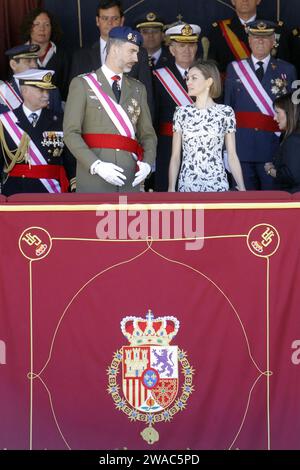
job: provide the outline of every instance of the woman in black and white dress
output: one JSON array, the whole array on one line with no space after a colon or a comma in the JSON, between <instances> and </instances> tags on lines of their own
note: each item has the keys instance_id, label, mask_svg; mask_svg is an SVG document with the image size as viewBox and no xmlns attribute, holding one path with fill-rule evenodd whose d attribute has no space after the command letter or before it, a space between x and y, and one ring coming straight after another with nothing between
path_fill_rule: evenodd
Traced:
<instances>
[{"instance_id":1,"label":"woman in black and white dress","mask_svg":"<svg viewBox=\"0 0 300 470\"><path fill-rule=\"evenodd\" d=\"M173 135L172 152L169 170L169 184L168 191L175 191L177 179L179 192L200 192L225 191L229 189L223 158L223 152L224 140L228 156L228 165L237 184L237 190L245 191L242 173L235 146L235 132L236 128L234 111L231 107L216 103L212 100L221 94L221 82L218 70L214 62L210 61L197 60L191 67L188 74L187 82L188 92L190 96L196 97L196 102L176 109L173 120Z\"/></svg>"}]
</instances>

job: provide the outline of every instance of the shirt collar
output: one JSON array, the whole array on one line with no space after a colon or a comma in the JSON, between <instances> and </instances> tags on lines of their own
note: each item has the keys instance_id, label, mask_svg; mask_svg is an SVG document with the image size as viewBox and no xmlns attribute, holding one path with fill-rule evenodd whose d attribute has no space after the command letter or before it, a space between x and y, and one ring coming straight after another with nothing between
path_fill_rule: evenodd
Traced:
<instances>
[{"instance_id":1,"label":"shirt collar","mask_svg":"<svg viewBox=\"0 0 300 470\"><path fill-rule=\"evenodd\" d=\"M242 25L244 26L253 21L255 21L256 17L256 15L253 16L246 21L242 19L239 16L239 19Z\"/></svg>"},{"instance_id":2,"label":"shirt collar","mask_svg":"<svg viewBox=\"0 0 300 470\"><path fill-rule=\"evenodd\" d=\"M121 78L119 82L121 88L122 84L122 80L123 74L121 73L116 73L109 69L106 64L103 64L101 67L101 69L103 73L108 81L111 87L113 82L114 81L110 78L115 75L119 75Z\"/></svg>"},{"instance_id":3,"label":"shirt collar","mask_svg":"<svg viewBox=\"0 0 300 470\"><path fill-rule=\"evenodd\" d=\"M270 54L266 57L263 59L257 59L257 58L253 56L253 54L252 53L251 58L253 63L255 67L257 66L257 62L263 62L264 71L266 71L267 68L271 57Z\"/></svg>"},{"instance_id":4,"label":"shirt collar","mask_svg":"<svg viewBox=\"0 0 300 470\"><path fill-rule=\"evenodd\" d=\"M160 56L162 52L162 49L161 48L151 55L151 57L154 59L155 63L156 65L156 63L159 59Z\"/></svg>"},{"instance_id":5,"label":"shirt collar","mask_svg":"<svg viewBox=\"0 0 300 470\"><path fill-rule=\"evenodd\" d=\"M183 68L176 63L176 66L180 73L183 78L185 77L185 73L186 69Z\"/></svg>"},{"instance_id":6,"label":"shirt collar","mask_svg":"<svg viewBox=\"0 0 300 470\"><path fill-rule=\"evenodd\" d=\"M39 119L39 117L40 117L42 109L37 110L33 111L28 108L23 104L22 106L24 113L28 119L29 117L33 112L37 114Z\"/></svg>"},{"instance_id":7,"label":"shirt collar","mask_svg":"<svg viewBox=\"0 0 300 470\"><path fill-rule=\"evenodd\" d=\"M107 42L101 37L100 38L100 51L103 52L103 51L106 47L107 46Z\"/></svg>"}]
</instances>

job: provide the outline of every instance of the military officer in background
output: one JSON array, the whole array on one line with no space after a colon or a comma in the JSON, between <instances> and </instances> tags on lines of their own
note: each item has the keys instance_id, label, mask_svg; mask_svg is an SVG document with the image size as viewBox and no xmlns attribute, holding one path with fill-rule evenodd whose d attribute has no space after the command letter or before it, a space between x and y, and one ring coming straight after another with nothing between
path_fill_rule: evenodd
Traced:
<instances>
[{"instance_id":1,"label":"military officer in background","mask_svg":"<svg viewBox=\"0 0 300 470\"><path fill-rule=\"evenodd\" d=\"M247 24L256 20L257 14L257 7L263 0L230 0L235 9L235 15L231 18L226 19L213 23L211 31L209 35L209 52L208 57L216 61L220 71L224 75L227 65L232 61L246 59L251 55L246 28ZM290 57L288 43L288 35L281 20L276 24L275 33L276 40L272 49L272 55L288 61Z\"/></svg>"},{"instance_id":2,"label":"military officer in background","mask_svg":"<svg viewBox=\"0 0 300 470\"><path fill-rule=\"evenodd\" d=\"M143 38L143 45L148 54L149 66L152 71L159 68L164 67L173 62L173 56L171 55L168 47L164 45L164 21L153 12L148 12L146 16L139 19L135 22L135 27L141 34ZM145 191L151 192L155 190L155 168L154 166L150 177L145 180ZM155 80L153 74L152 76L153 81ZM154 112L156 105L154 102Z\"/></svg>"},{"instance_id":3,"label":"military officer in background","mask_svg":"<svg viewBox=\"0 0 300 470\"><path fill-rule=\"evenodd\" d=\"M6 51L5 55L9 57L9 64L12 74L17 74L30 69L38 68L38 53L40 46L36 44L22 44ZM4 82L0 85L0 114L19 107L23 100L19 83L13 76L10 81ZM62 113L62 108L60 94L57 88L49 90L49 101L48 108L56 113Z\"/></svg>"},{"instance_id":4,"label":"military officer in background","mask_svg":"<svg viewBox=\"0 0 300 470\"><path fill-rule=\"evenodd\" d=\"M137 20L135 24L135 28L142 34L143 38L143 47L147 50L149 62L149 66L153 69L159 68L164 66L168 63L172 56L171 56L168 48L163 44L164 40L164 34L163 30L165 25L163 20L158 17L154 12L149 12L146 16Z\"/></svg>"},{"instance_id":5,"label":"military officer in background","mask_svg":"<svg viewBox=\"0 0 300 470\"><path fill-rule=\"evenodd\" d=\"M155 125L158 136L158 142L155 177L155 191L168 191L168 172L171 154L173 129L173 116L177 106L182 106L193 102L187 92L186 78L188 70L195 59L198 48L198 41L201 28L197 25L180 22L166 30L165 34L169 44L169 49L173 59L167 66L154 70L155 79L154 84L154 92L156 107L156 114Z\"/></svg>"},{"instance_id":6,"label":"military officer in background","mask_svg":"<svg viewBox=\"0 0 300 470\"><path fill-rule=\"evenodd\" d=\"M236 116L237 130L236 135L237 153L241 163L246 190L274 190L273 179L265 173L264 164L271 161L277 150L279 143L279 129L274 119L273 100L279 96L291 91L291 86L296 77L296 71L293 65L289 63L271 56L271 51L275 41L275 32L276 24L265 20L256 20L248 25L249 43L252 52L250 58L230 63L227 68L225 86L225 104L229 105L234 109Z\"/></svg>"},{"instance_id":7,"label":"military officer in background","mask_svg":"<svg viewBox=\"0 0 300 470\"><path fill-rule=\"evenodd\" d=\"M83 48L76 51L73 55L70 76L71 79L80 74L87 73L97 70L105 62L107 54L107 41L109 36L109 32L113 27L124 26L125 18L121 1L119 0L99 0L96 10L96 25L99 31L99 39L89 48ZM147 92L147 98L152 117L154 114L153 89L151 71L148 62L148 56L146 50L142 47L139 48L138 60L130 70L129 75L139 80L145 85Z\"/></svg>"},{"instance_id":8,"label":"military officer in background","mask_svg":"<svg viewBox=\"0 0 300 470\"><path fill-rule=\"evenodd\" d=\"M18 81L24 102L19 107L12 111L0 114L0 170L2 177L2 193L7 196L19 193L58 193L67 191L75 186L75 171L76 161L64 146L62 128L62 115L57 115L47 109L49 97L49 91L55 88L52 82L53 71L47 70L30 69L14 75L14 79Z\"/></svg>"},{"instance_id":9,"label":"military officer in background","mask_svg":"<svg viewBox=\"0 0 300 470\"><path fill-rule=\"evenodd\" d=\"M137 56L142 40L140 33L128 27L115 27L110 30L107 46L107 57L105 63L94 73L75 77L71 82L65 110L64 125L65 141L68 147L77 160L77 191L99 193L139 191L140 185L149 174L156 155L156 146L157 140L152 124L144 85L126 74L138 60Z\"/></svg>"}]
</instances>

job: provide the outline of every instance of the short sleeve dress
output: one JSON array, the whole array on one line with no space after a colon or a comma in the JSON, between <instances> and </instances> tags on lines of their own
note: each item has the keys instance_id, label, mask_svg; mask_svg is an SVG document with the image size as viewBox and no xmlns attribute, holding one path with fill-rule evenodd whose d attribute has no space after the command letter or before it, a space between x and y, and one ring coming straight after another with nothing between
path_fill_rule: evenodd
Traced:
<instances>
[{"instance_id":1,"label":"short sleeve dress","mask_svg":"<svg viewBox=\"0 0 300 470\"><path fill-rule=\"evenodd\" d=\"M194 105L190 104L183 107L178 107L175 112L173 120L173 131L182 133L182 160L178 183L178 192L212 192L227 191L229 187L224 165L222 153L225 134L236 131L236 122L234 112L232 108L226 105L217 104L205 109L199 109Z\"/></svg>"}]
</instances>

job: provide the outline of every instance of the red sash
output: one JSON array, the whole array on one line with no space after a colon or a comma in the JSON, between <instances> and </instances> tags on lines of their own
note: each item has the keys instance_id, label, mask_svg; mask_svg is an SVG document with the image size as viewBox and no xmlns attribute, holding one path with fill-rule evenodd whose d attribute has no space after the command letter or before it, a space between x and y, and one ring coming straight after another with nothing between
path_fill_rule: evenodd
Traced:
<instances>
[{"instance_id":1,"label":"red sash","mask_svg":"<svg viewBox=\"0 0 300 470\"><path fill-rule=\"evenodd\" d=\"M25 164L18 164L9 172L9 176L12 177L32 178L37 179L55 179L59 181L62 192L68 192L69 184L68 179L66 175L65 168L61 165L34 165L30 166Z\"/></svg>"},{"instance_id":2,"label":"red sash","mask_svg":"<svg viewBox=\"0 0 300 470\"><path fill-rule=\"evenodd\" d=\"M120 149L137 155L138 160L141 161L143 160L143 149L141 145L134 139L124 136L116 134L83 134L82 137L86 144L91 148L101 148Z\"/></svg>"},{"instance_id":3,"label":"red sash","mask_svg":"<svg viewBox=\"0 0 300 470\"><path fill-rule=\"evenodd\" d=\"M235 112L237 128L248 128L266 131L275 132L280 132L278 126L277 122L274 121L273 117L263 114L259 112Z\"/></svg>"}]
</instances>

